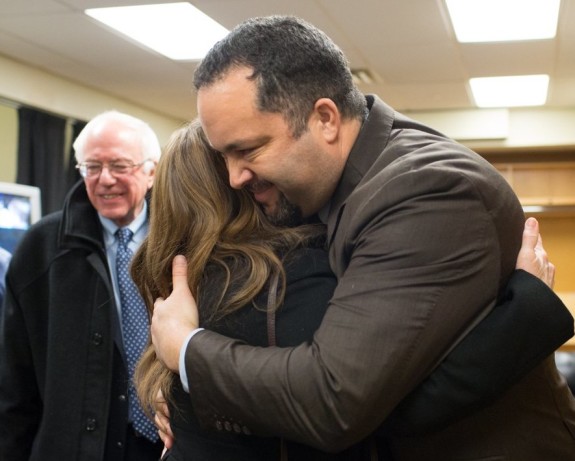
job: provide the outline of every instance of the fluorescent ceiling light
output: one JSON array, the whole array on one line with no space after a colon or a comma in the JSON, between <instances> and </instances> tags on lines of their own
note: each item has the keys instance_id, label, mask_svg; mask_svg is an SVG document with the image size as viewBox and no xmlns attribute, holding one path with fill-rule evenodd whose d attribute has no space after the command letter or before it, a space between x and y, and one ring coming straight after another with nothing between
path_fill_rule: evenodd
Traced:
<instances>
[{"instance_id":1,"label":"fluorescent ceiling light","mask_svg":"<svg viewBox=\"0 0 575 461\"><path fill-rule=\"evenodd\" d=\"M478 107L500 107L533 106L542 105L546 103L549 79L549 75L529 75L525 76L513 76L497 77L475 78L469 80L475 102Z\"/></svg>"},{"instance_id":2,"label":"fluorescent ceiling light","mask_svg":"<svg viewBox=\"0 0 575 461\"><path fill-rule=\"evenodd\" d=\"M174 60L190 60L201 59L213 45L227 34L228 30L188 2L177 3L86 9L85 13L89 16L124 34L150 48Z\"/></svg>"},{"instance_id":3,"label":"fluorescent ceiling light","mask_svg":"<svg viewBox=\"0 0 575 461\"><path fill-rule=\"evenodd\" d=\"M560 0L445 0L458 42L482 42L548 39L555 37L557 28Z\"/></svg>"}]
</instances>

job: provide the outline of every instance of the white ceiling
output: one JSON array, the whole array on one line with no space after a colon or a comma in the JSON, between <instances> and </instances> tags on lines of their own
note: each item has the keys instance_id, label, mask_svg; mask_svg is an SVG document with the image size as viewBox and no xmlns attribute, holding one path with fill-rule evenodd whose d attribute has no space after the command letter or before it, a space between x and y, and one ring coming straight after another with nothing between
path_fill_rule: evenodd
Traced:
<instances>
[{"instance_id":1,"label":"white ceiling","mask_svg":"<svg viewBox=\"0 0 575 461\"><path fill-rule=\"evenodd\" d=\"M456 43L443 0L194 0L190 2L229 29L248 17L272 14L292 14L305 18L326 32L346 53L353 68L367 68L373 75L375 83L361 86L363 92L376 92L398 110L411 111L473 108L467 81L470 77L548 73L551 78L547 105L551 107L575 107L575 0L562 0L557 37L553 40L509 43L462 44ZM105 92L177 119L188 119L196 113L191 81L195 62L175 62L124 38L84 15L84 8L155 3L168 3L176 0L0 0L0 54Z\"/></svg>"}]
</instances>

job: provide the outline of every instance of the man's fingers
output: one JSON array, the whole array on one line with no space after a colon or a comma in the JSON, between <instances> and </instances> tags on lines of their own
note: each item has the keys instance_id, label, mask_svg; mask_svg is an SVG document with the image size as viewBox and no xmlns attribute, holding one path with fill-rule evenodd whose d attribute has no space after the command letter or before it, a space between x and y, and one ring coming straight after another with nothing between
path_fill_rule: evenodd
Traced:
<instances>
[{"instance_id":1,"label":"man's fingers","mask_svg":"<svg viewBox=\"0 0 575 461\"><path fill-rule=\"evenodd\" d=\"M542 238L539 232L539 224L535 218L530 217L526 221L523 233L522 242L522 246L519 252L516 265L516 269L522 269L539 278L551 288L553 288L554 282L555 268L553 264L549 261L548 256L543 246Z\"/></svg>"},{"instance_id":2,"label":"man's fingers","mask_svg":"<svg viewBox=\"0 0 575 461\"><path fill-rule=\"evenodd\" d=\"M179 359L180 351L188 335L199 326L199 316L195 300L187 281L187 262L185 257L177 254L172 261L172 272L173 288L171 293L164 300L156 299L150 325L151 337L157 357L165 366L176 373L179 373Z\"/></svg>"},{"instance_id":3,"label":"man's fingers","mask_svg":"<svg viewBox=\"0 0 575 461\"><path fill-rule=\"evenodd\" d=\"M154 416L154 422L158 430L162 433L169 436L172 436L171 429L169 422L169 421L165 416L158 413L157 412Z\"/></svg>"},{"instance_id":4,"label":"man's fingers","mask_svg":"<svg viewBox=\"0 0 575 461\"><path fill-rule=\"evenodd\" d=\"M538 222L535 218L531 217L526 220L522 237L522 245L518 255L517 268L523 269L537 276L544 268L547 263L547 255L543 247L542 240L539 230L539 226ZM538 267L529 267L534 264L538 264Z\"/></svg>"},{"instance_id":5,"label":"man's fingers","mask_svg":"<svg viewBox=\"0 0 575 461\"><path fill-rule=\"evenodd\" d=\"M526 247L531 249L537 246L542 246L542 244L539 232L539 225L536 219L530 216L526 221L523 233L522 244L523 247Z\"/></svg>"},{"instance_id":6,"label":"man's fingers","mask_svg":"<svg viewBox=\"0 0 575 461\"><path fill-rule=\"evenodd\" d=\"M167 449L169 449L172 447L174 438L168 420L157 413L154 418L156 427L158 428L158 434Z\"/></svg>"},{"instance_id":7,"label":"man's fingers","mask_svg":"<svg viewBox=\"0 0 575 461\"><path fill-rule=\"evenodd\" d=\"M173 444L173 439L174 439L169 420L169 413L167 404L163 398L163 395L159 392L155 407L156 407L156 412L154 416L154 422L158 430L159 437L162 441L167 449L171 448Z\"/></svg>"},{"instance_id":8,"label":"man's fingers","mask_svg":"<svg viewBox=\"0 0 575 461\"><path fill-rule=\"evenodd\" d=\"M187 263L186 258L182 255L178 255L174 257L172 265L173 291L184 288L189 291L189 288L187 278Z\"/></svg>"}]
</instances>

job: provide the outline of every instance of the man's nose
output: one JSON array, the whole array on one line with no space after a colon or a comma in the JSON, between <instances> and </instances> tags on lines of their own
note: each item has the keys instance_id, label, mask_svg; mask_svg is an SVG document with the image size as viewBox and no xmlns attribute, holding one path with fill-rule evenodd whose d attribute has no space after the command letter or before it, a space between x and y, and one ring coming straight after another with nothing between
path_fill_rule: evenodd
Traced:
<instances>
[{"instance_id":1,"label":"man's nose","mask_svg":"<svg viewBox=\"0 0 575 461\"><path fill-rule=\"evenodd\" d=\"M254 177L254 173L250 169L245 166L241 160L228 158L226 162L229 174L229 182L231 187L235 189L240 189L246 186Z\"/></svg>"},{"instance_id":2,"label":"man's nose","mask_svg":"<svg viewBox=\"0 0 575 461\"><path fill-rule=\"evenodd\" d=\"M110 170L107 166L103 165L98 181L105 184L109 184L113 183L117 180L116 179L112 174Z\"/></svg>"}]
</instances>

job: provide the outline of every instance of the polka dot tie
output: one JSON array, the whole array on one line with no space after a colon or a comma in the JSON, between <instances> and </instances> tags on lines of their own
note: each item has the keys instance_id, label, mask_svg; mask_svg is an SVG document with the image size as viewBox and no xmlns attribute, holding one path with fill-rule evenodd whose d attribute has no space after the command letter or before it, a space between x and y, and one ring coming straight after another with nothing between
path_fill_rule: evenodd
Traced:
<instances>
[{"instance_id":1,"label":"polka dot tie","mask_svg":"<svg viewBox=\"0 0 575 461\"><path fill-rule=\"evenodd\" d=\"M147 343L149 326L147 313L145 305L138 291L129 274L129 267L133 254L128 245L134 232L127 228L121 228L116 233L118 245L116 264L121 306L124 347L127 360L130 380L129 389L129 415L135 430L140 434L154 442L158 440L157 430L154 425L146 416L140 406L133 383L133 376L136 365Z\"/></svg>"}]
</instances>

